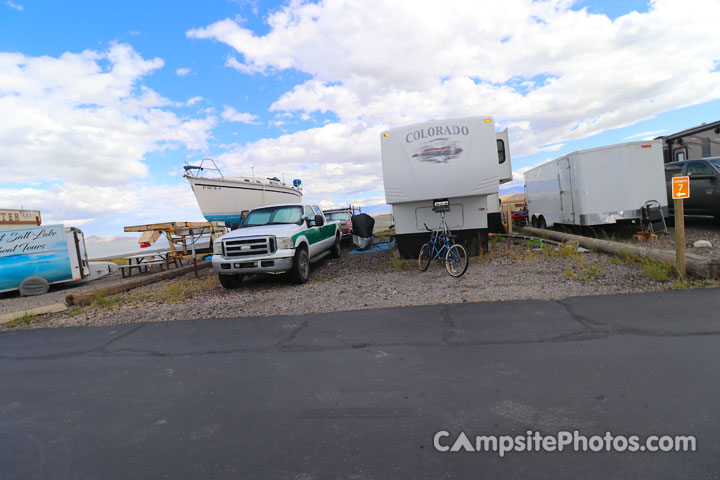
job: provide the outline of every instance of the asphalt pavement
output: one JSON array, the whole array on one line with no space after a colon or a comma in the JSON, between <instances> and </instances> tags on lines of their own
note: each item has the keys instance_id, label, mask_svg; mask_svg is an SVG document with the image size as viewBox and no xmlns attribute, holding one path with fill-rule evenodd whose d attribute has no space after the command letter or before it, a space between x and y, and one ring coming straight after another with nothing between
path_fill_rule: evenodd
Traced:
<instances>
[{"instance_id":1,"label":"asphalt pavement","mask_svg":"<svg viewBox=\"0 0 720 480\"><path fill-rule=\"evenodd\" d=\"M720 478L720 290L706 289L629 295L572 298L561 301L513 301L370 310L326 314L170 322L9 332L0 334L0 479L129 479L184 478L275 479L614 478ZM438 452L434 447L435 432L448 431L439 444L449 448L463 431L474 443L475 435L523 436L536 431L549 435L577 430L582 435L693 435L696 440L696 452L509 452L502 458L494 452Z\"/></svg>"}]
</instances>

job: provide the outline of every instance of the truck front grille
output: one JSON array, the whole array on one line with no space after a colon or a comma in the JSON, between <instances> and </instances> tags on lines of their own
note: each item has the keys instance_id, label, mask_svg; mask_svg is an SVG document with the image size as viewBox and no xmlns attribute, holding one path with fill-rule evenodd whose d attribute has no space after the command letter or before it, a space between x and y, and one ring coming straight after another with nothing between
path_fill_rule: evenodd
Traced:
<instances>
[{"instance_id":1,"label":"truck front grille","mask_svg":"<svg viewBox=\"0 0 720 480\"><path fill-rule=\"evenodd\" d=\"M242 257L258 255L271 254L276 251L276 243L274 237L253 237L251 238L228 239L224 241L224 249L225 257Z\"/></svg>"}]
</instances>

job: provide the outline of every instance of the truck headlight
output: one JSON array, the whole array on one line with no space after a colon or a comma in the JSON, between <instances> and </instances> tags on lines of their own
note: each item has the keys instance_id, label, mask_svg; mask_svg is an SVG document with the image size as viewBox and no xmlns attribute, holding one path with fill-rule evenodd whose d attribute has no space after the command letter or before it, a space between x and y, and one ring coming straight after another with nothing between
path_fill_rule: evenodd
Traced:
<instances>
[{"instance_id":1,"label":"truck headlight","mask_svg":"<svg viewBox=\"0 0 720 480\"><path fill-rule=\"evenodd\" d=\"M222 246L222 242L220 241L218 241L213 243L213 254L216 255L222 255L223 251Z\"/></svg>"},{"instance_id":2,"label":"truck headlight","mask_svg":"<svg viewBox=\"0 0 720 480\"><path fill-rule=\"evenodd\" d=\"M278 237L277 240L278 249L293 249L294 247L294 243L292 238L288 237Z\"/></svg>"}]
</instances>

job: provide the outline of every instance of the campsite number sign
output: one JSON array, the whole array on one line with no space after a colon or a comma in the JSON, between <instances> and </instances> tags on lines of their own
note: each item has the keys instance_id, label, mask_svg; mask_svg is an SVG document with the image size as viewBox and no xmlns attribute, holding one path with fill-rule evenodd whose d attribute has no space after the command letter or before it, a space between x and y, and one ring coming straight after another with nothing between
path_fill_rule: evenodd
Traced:
<instances>
[{"instance_id":1,"label":"campsite number sign","mask_svg":"<svg viewBox=\"0 0 720 480\"><path fill-rule=\"evenodd\" d=\"M681 177L672 177L672 199L685 199L690 197L689 180L689 176L685 176Z\"/></svg>"}]
</instances>

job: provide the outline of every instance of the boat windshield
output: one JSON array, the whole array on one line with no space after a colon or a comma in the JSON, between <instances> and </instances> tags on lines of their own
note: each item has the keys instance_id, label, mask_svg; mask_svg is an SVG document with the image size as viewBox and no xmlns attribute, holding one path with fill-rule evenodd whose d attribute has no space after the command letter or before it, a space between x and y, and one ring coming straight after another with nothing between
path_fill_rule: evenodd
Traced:
<instances>
[{"instance_id":1,"label":"boat windshield","mask_svg":"<svg viewBox=\"0 0 720 480\"><path fill-rule=\"evenodd\" d=\"M301 206L280 206L278 207L271 207L252 210L247 216L240 227L248 227L265 225L284 224L300 224L303 211Z\"/></svg>"},{"instance_id":2,"label":"boat windshield","mask_svg":"<svg viewBox=\"0 0 720 480\"><path fill-rule=\"evenodd\" d=\"M330 221L337 220L345 222L346 221L350 220L350 215L346 212L332 212L330 213L326 213L325 215L327 220Z\"/></svg>"}]
</instances>

